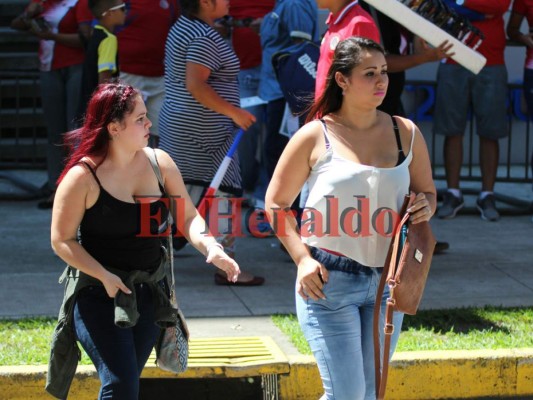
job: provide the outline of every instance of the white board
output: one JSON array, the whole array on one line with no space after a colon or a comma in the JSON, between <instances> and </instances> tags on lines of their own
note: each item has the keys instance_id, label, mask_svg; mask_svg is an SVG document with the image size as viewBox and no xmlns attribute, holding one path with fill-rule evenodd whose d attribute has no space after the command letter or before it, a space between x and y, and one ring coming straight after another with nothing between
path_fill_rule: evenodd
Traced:
<instances>
[{"instance_id":1,"label":"white board","mask_svg":"<svg viewBox=\"0 0 533 400\"><path fill-rule=\"evenodd\" d=\"M453 44L452 52L456 54L450 58L474 73L475 74L479 73L486 63L486 58L443 30L421 16L399 1L397 0L365 0L368 4L397 22L435 47L439 46L445 40Z\"/></svg>"}]
</instances>

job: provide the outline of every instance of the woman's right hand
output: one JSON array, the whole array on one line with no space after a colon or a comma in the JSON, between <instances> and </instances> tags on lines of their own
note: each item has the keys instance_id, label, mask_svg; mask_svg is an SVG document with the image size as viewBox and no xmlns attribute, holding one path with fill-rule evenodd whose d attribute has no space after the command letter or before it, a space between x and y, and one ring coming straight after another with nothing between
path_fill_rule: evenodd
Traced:
<instances>
[{"instance_id":1,"label":"woman's right hand","mask_svg":"<svg viewBox=\"0 0 533 400\"><path fill-rule=\"evenodd\" d=\"M256 122L256 117L252 114L249 112L243 109L239 108L235 108L235 110L232 116L231 117L234 123L241 128L245 130L247 130L252 124Z\"/></svg>"},{"instance_id":2,"label":"woman's right hand","mask_svg":"<svg viewBox=\"0 0 533 400\"><path fill-rule=\"evenodd\" d=\"M100 280L104 286L107 293L110 298L114 298L119 290L127 294L131 294L131 290L126 286L118 276L108 271L107 270L105 276Z\"/></svg>"},{"instance_id":3,"label":"woman's right hand","mask_svg":"<svg viewBox=\"0 0 533 400\"><path fill-rule=\"evenodd\" d=\"M328 271L323 265L311 257L307 257L298 264L298 270L296 284L296 292L306 301L309 297L315 300L326 298L322 290L323 286L328 280Z\"/></svg>"}]
</instances>

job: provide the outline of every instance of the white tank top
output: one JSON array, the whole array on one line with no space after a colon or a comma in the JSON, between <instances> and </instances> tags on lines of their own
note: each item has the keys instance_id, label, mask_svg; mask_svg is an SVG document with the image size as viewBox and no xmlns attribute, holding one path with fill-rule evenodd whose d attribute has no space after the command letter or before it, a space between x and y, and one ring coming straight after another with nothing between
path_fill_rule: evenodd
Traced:
<instances>
[{"instance_id":1,"label":"white tank top","mask_svg":"<svg viewBox=\"0 0 533 400\"><path fill-rule=\"evenodd\" d=\"M412 123L412 136L409 152L402 163L392 168L378 168L357 163L341 157L330 144L326 128L324 131L327 151L317 160L308 178L309 194L302 218L301 236L303 242L311 246L325 249L342 254L366 266L373 267L383 267L390 243L394 221L401 208L405 196L409 193L410 179L409 168L412 158L412 150L415 132L415 127Z\"/></svg>"}]
</instances>

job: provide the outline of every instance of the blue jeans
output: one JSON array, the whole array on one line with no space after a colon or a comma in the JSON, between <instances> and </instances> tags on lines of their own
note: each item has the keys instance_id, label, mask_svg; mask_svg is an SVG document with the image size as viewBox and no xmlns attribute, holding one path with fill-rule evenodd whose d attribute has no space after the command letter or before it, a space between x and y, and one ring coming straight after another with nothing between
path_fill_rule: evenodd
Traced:
<instances>
[{"instance_id":1,"label":"blue jeans","mask_svg":"<svg viewBox=\"0 0 533 400\"><path fill-rule=\"evenodd\" d=\"M140 316L136 325L131 328L120 328L114 324L114 300L108 296L104 288L100 286L92 286L82 289L77 298L74 310L74 322L76 335L78 340L91 359L95 366L101 382L101 387L98 399L129 400L137 400L139 395L139 379L144 366L160 333L160 328L154 324L154 307L151 290L147 284L136 285L138 311Z\"/></svg>"},{"instance_id":2,"label":"blue jeans","mask_svg":"<svg viewBox=\"0 0 533 400\"><path fill-rule=\"evenodd\" d=\"M373 342L373 312L377 288L381 275L381 268L371 268L364 266L349 258L337 256L316 248L311 248L311 255L328 269L329 278L323 289L326 300L304 300L296 293L297 315L304 334L316 359L325 391L322 399L333 400L376 400ZM391 356L396 346L403 319L403 313L394 313L395 330L391 342ZM383 345L383 322L386 299L390 294L387 287L383 296L380 326L380 341Z\"/></svg>"},{"instance_id":3,"label":"blue jeans","mask_svg":"<svg viewBox=\"0 0 533 400\"><path fill-rule=\"evenodd\" d=\"M246 132L243 136L239 145L238 151L242 180L242 189L249 192L254 190L259 178L260 164L257 158L257 151L259 142L261 139L261 132L265 111L265 105L259 105L246 109L256 117L256 121ZM253 68L241 70L238 77L239 83L240 98L254 97L258 95L258 91L260 76L260 66Z\"/></svg>"},{"instance_id":4,"label":"blue jeans","mask_svg":"<svg viewBox=\"0 0 533 400\"><path fill-rule=\"evenodd\" d=\"M52 191L56 189L56 182L64 166L63 162L67 153L63 145L63 134L76 128L77 124L76 120L79 104L81 92L82 74L82 64L48 71L41 71L40 75L42 103L48 138L47 153L48 188Z\"/></svg>"}]
</instances>

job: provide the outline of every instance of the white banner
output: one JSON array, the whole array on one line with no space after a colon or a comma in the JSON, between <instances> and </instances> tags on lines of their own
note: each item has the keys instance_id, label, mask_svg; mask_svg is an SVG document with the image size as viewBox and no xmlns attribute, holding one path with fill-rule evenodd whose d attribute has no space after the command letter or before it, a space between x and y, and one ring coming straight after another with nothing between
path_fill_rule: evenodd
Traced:
<instances>
[{"instance_id":1,"label":"white banner","mask_svg":"<svg viewBox=\"0 0 533 400\"><path fill-rule=\"evenodd\" d=\"M455 53L451 58L455 61L471 71L475 74L479 73L486 63L486 58L440 28L416 13L398 0L364 0L369 4L379 11L388 16L433 46L437 47L446 40L454 45L451 51Z\"/></svg>"}]
</instances>

